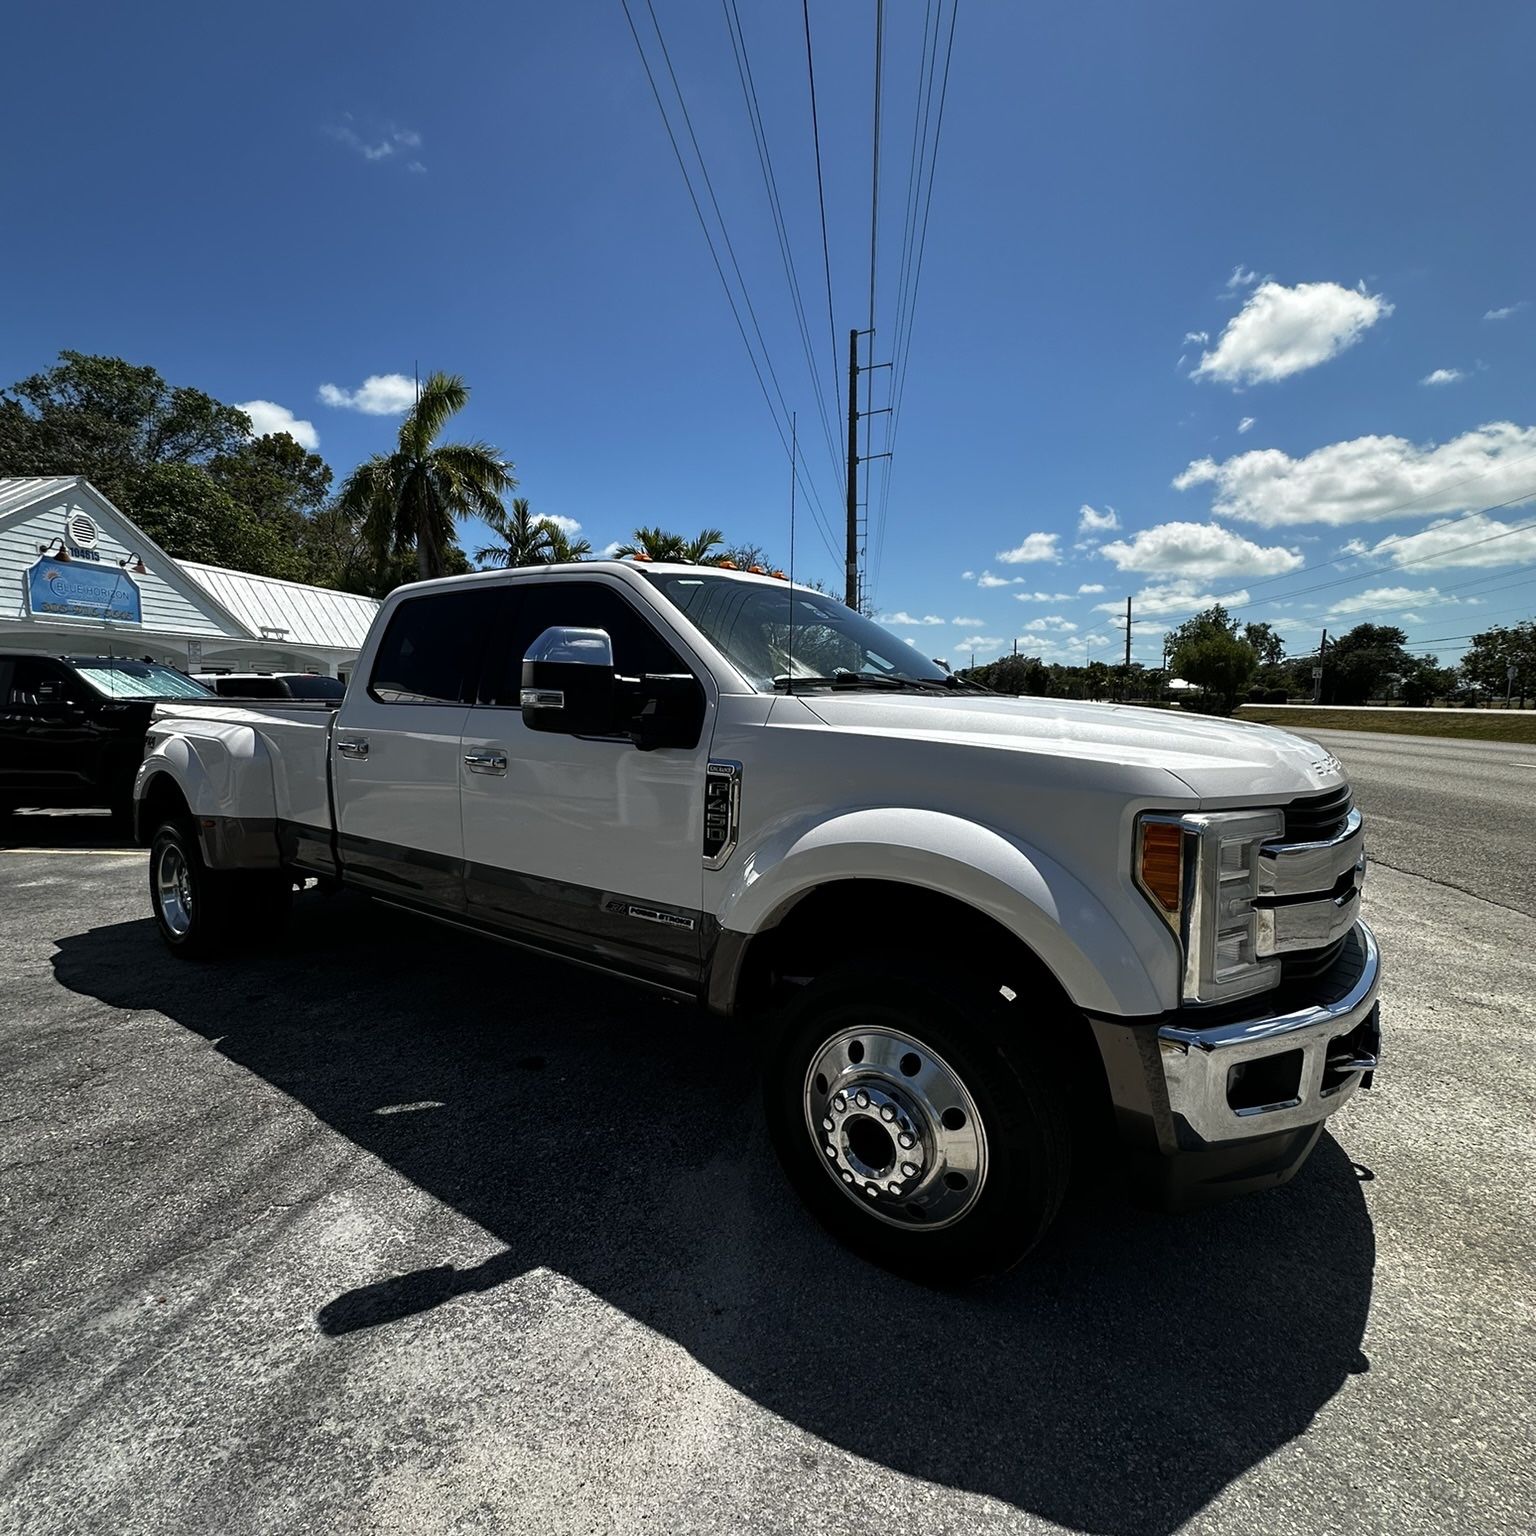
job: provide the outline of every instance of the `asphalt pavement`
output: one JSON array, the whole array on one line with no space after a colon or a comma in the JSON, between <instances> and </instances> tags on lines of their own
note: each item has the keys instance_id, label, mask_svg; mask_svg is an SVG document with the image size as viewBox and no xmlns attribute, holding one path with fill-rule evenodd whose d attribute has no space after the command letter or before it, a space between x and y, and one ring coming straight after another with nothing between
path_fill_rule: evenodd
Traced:
<instances>
[{"instance_id":1,"label":"asphalt pavement","mask_svg":"<svg viewBox=\"0 0 1536 1536\"><path fill-rule=\"evenodd\" d=\"M1325 730L1297 732L1324 744L1344 762L1357 800L1368 820L1367 839L1373 864L1419 875L1536 917L1536 746Z\"/></svg>"},{"instance_id":2,"label":"asphalt pavement","mask_svg":"<svg viewBox=\"0 0 1536 1536\"><path fill-rule=\"evenodd\" d=\"M1365 900L1386 954L1386 1063L1288 1188L1174 1219L1117 1207L1080 1212L1032 1262L1002 1282L957 1295L924 1290L863 1266L806 1219L776 1171L758 1115L747 1042L703 1014L340 896L303 895L290 939L270 954L205 968L165 955L146 916L144 856L114 851L106 824L28 827L0 871L0 1532L793 1532L1410 1533L1524 1533L1536 1508L1536 1048L1536 919L1509 898L1532 851L1528 822L1513 822L1504 859L1448 856L1496 828L1511 796L1434 779L1504 780L1457 743L1439 769L1412 767L1404 740L1339 743L1372 818L1396 819Z\"/></svg>"}]
</instances>

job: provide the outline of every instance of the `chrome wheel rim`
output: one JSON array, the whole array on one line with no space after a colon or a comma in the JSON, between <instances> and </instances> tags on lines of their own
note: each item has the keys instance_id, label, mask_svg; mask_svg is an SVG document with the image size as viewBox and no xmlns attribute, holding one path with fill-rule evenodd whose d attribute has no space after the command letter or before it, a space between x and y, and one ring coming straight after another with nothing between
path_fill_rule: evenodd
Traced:
<instances>
[{"instance_id":1,"label":"chrome wheel rim","mask_svg":"<svg viewBox=\"0 0 1536 1536\"><path fill-rule=\"evenodd\" d=\"M970 1212L983 1190L988 1165L986 1132L976 1104L958 1074L935 1052L915 1038L884 1028L849 1028L831 1037L813 1053L803 1087L804 1123L826 1173L849 1199L877 1219L902 1228L932 1230L952 1225Z\"/></svg>"},{"instance_id":2,"label":"chrome wheel rim","mask_svg":"<svg viewBox=\"0 0 1536 1536\"><path fill-rule=\"evenodd\" d=\"M155 874L155 891L160 915L166 927L179 938L190 930L192 918L192 904L190 874L186 859L181 849L174 844L166 844L160 851Z\"/></svg>"}]
</instances>

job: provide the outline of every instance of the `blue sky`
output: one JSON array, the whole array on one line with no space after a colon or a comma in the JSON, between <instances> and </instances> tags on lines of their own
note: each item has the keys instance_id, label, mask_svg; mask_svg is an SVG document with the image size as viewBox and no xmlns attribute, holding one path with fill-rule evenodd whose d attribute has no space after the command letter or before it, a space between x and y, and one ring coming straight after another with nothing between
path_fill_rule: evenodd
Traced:
<instances>
[{"instance_id":1,"label":"blue sky","mask_svg":"<svg viewBox=\"0 0 1536 1536\"><path fill-rule=\"evenodd\" d=\"M1416 645L1529 615L1536 604L1536 527L1536 474L1536 205L1530 195L1529 60L1536 55L1536 10L1527 5L961 3L892 475L873 597L899 630L956 662L1012 647L1060 659L1113 655L1121 640L1104 605L1137 595L1136 655L1156 660L1165 624L1226 593L1243 616L1276 621L1298 652L1362 618L1403 624ZM8 139L0 170L8 230L0 249L0 380L48 365L61 347L120 354L234 402L269 401L306 426L339 475L393 438L398 375L437 367L464 374L474 391L462 428L503 448L536 510L576 520L599 549L641 523L720 528L788 557L788 466L699 230L619 0L431 6L309 3L248 10L208 5L25 7L9 20ZM716 0L654 0L665 38L787 406L797 411L809 478L835 538L842 503L790 301L722 7ZM812 0L837 345L868 316L873 0ZM796 0L737 0L821 382L835 413L800 8ZM889 0L875 356L890 355L925 3ZM801 502L796 573L840 587L840 569ZM654 69L666 74L644 0L629 0Z\"/></svg>"}]
</instances>

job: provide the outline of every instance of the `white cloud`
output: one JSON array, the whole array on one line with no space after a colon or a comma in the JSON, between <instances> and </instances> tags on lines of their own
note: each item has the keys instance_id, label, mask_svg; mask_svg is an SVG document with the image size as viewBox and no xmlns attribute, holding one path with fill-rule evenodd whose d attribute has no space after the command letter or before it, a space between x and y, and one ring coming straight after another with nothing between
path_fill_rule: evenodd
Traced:
<instances>
[{"instance_id":1,"label":"white cloud","mask_svg":"<svg viewBox=\"0 0 1536 1536\"><path fill-rule=\"evenodd\" d=\"M1186 344L1205 346L1209 343L1209 333L1203 330L1186 332L1183 339Z\"/></svg>"},{"instance_id":2,"label":"white cloud","mask_svg":"<svg viewBox=\"0 0 1536 1536\"><path fill-rule=\"evenodd\" d=\"M416 399L416 386L412 379L400 373L370 375L357 390L349 391L330 383L322 383L317 394L320 402L330 407L355 410L369 415L398 415L410 409Z\"/></svg>"},{"instance_id":3,"label":"white cloud","mask_svg":"<svg viewBox=\"0 0 1536 1536\"><path fill-rule=\"evenodd\" d=\"M1054 533L1032 532L1018 545L1012 549L998 552L996 558L1005 563L1059 562L1060 558L1057 548L1059 535Z\"/></svg>"},{"instance_id":4,"label":"white cloud","mask_svg":"<svg viewBox=\"0 0 1536 1536\"><path fill-rule=\"evenodd\" d=\"M312 452L319 447L319 435L311 421L298 418L287 408L274 402L258 399L239 404L236 408L245 412L251 418L253 435L257 437L275 433L287 433L303 448Z\"/></svg>"},{"instance_id":5,"label":"white cloud","mask_svg":"<svg viewBox=\"0 0 1536 1536\"><path fill-rule=\"evenodd\" d=\"M971 581L976 579L976 572L968 570L964 572L963 571L961 579L967 581Z\"/></svg>"},{"instance_id":6,"label":"white cloud","mask_svg":"<svg viewBox=\"0 0 1536 1536\"><path fill-rule=\"evenodd\" d=\"M1236 429L1239 435L1243 435L1250 431L1255 424L1255 418L1251 416L1244 416L1240 421Z\"/></svg>"},{"instance_id":7,"label":"white cloud","mask_svg":"<svg viewBox=\"0 0 1536 1536\"><path fill-rule=\"evenodd\" d=\"M1228 290L1236 290L1250 286L1259 281L1257 271L1246 269L1240 263L1235 265L1225 285Z\"/></svg>"},{"instance_id":8,"label":"white cloud","mask_svg":"<svg viewBox=\"0 0 1536 1536\"><path fill-rule=\"evenodd\" d=\"M582 524L576 519L559 514L538 514L539 519L552 524L568 537L580 531Z\"/></svg>"},{"instance_id":9,"label":"white cloud","mask_svg":"<svg viewBox=\"0 0 1536 1536\"><path fill-rule=\"evenodd\" d=\"M1479 513L1465 518L1437 522L1418 534L1379 542L1367 552L1374 557L1385 557L1391 565L1402 565L1415 561L1421 570L1450 567L1483 568L1536 560L1536 527L1522 527L1522 519L1508 524Z\"/></svg>"},{"instance_id":10,"label":"white cloud","mask_svg":"<svg viewBox=\"0 0 1536 1536\"><path fill-rule=\"evenodd\" d=\"M1033 632L1054 631L1065 633L1076 631L1079 626L1060 615L1050 615L1031 620L1023 628Z\"/></svg>"},{"instance_id":11,"label":"white cloud","mask_svg":"<svg viewBox=\"0 0 1536 1536\"><path fill-rule=\"evenodd\" d=\"M886 617L885 622L892 624L926 626L939 626L945 623L943 619L936 615L917 617L908 614L904 611L900 611Z\"/></svg>"},{"instance_id":12,"label":"white cloud","mask_svg":"<svg viewBox=\"0 0 1536 1536\"><path fill-rule=\"evenodd\" d=\"M1040 591L1013 594L1015 600L1022 602L1062 602L1071 600L1073 594L1065 592L1051 593Z\"/></svg>"},{"instance_id":13,"label":"white cloud","mask_svg":"<svg viewBox=\"0 0 1536 1536\"><path fill-rule=\"evenodd\" d=\"M1124 571L1177 573L1195 580L1273 576L1294 570L1304 563L1302 555L1280 546L1262 546L1233 531L1213 523L1169 522L1139 531L1130 539L1105 544L1099 553Z\"/></svg>"},{"instance_id":14,"label":"white cloud","mask_svg":"<svg viewBox=\"0 0 1536 1536\"><path fill-rule=\"evenodd\" d=\"M1090 595L1103 593L1105 589L1103 584L1093 583L1080 585L1078 589L1078 595Z\"/></svg>"},{"instance_id":15,"label":"white cloud","mask_svg":"<svg viewBox=\"0 0 1536 1536\"><path fill-rule=\"evenodd\" d=\"M1078 533L1114 531L1120 527L1118 516L1114 508L1106 507L1102 513L1086 503L1079 508Z\"/></svg>"},{"instance_id":16,"label":"white cloud","mask_svg":"<svg viewBox=\"0 0 1536 1536\"><path fill-rule=\"evenodd\" d=\"M1270 527L1314 523L1342 526L1406 513L1428 517L1496 503L1536 500L1536 427L1521 428L1508 421L1485 424L1441 445L1417 445L1397 436L1369 436L1327 445L1297 460L1276 449L1254 450L1217 463L1209 458L1193 461L1172 483L1179 490L1208 482L1216 485L1213 513Z\"/></svg>"},{"instance_id":17,"label":"white cloud","mask_svg":"<svg viewBox=\"0 0 1536 1536\"><path fill-rule=\"evenodd\" d=\"M956 626L977 628L985 621L979 618L959 617L951 619L950 623Z\"/></svg>"},{"instance_id":18,"label":"white cloud","mask_svg":"<svg viewBox=\"0 0 1536 1536\"><path fill-rule=\"evenodd\" d=\"M1389 586L1369 589L1338 600L1327 611L1326 617L1337 618L1385 610L1395 611L1401 608L1457 600L1452 597L1445 597L1434 587L1418 589L1401 586Z\"/></svg>"},{"instance_id":19,"label":"white cloud","mask_svg":"<svg viewBox=\"0 0 1536 1536\"><path fill-rule=\"evenodd\" d=\"M1394 307L1383 297L1330 282L1302 283L1290 288L1268 279L1254 290L1239 313L1229 322L1213 350L1206 351L1190 375L1191 379L1210 378L1235 385L1277 381L1322 364L1354 344L1366 329L1392 313Z\"/></svg>"},{"instance_id":20,"label":"white cloud","mask_svg":"<svg viewBox=\"0 0 1536 1536\"><path fill-rule=\"evenodd\" d=\"M1515 303L1501 307L1488 310L1484 315L1484 320L1491 321L1502 321L1529 307L1529 300L1520 300Z\"/></svg>"},{"instance_id":21,"label":"white cloud","mask_svg":"<svg viewBox=\"0 0 1536 1536\"><path fill-rule=\"evenodd\" d=\"M1170 616L1182 617L1208 608L1219 602L1232 608L1248 602L1249 595L1246 590L1224 593L1201 592L1197 584L1191 581L1174 581L1146 587L1132 597L1133 619L1164 618ZM1124 615L1124 602L1107 602L1095 606L1096 610L1113 615Z\"/></svg>"},{"instance_id":22,"label":"white cloud","mask_svg":"<svg viewBox=\"0 0 1536 1536\"><path fill-rule=\"evenodd\" d=\"M414 129L391 127L379 128L364 134L355 127L352 115L347 113L341 122L326 125L324 131L332 138L352 149L366 161L377 162L393 158L399 151L419 149L422 144L422 135ZM426 170L418 159L412 159L407 169L420 173Z\"/></svg>"},{"instance_id":23,"label":"white cloud","mask_svg":"<svg viewBox=\"0 0 1536 1536\"><path fill-rule=\"evenodd\" d=\"M988 571L984 571L977 580L980 589L994 589L1022 583L1027 579L1023 577L1006 578L998 576Z\"/></svg>"},{"instance_id":24,"label":"white cloud","mask_svg":"<svg viewBox=\"0 0 1536 1536\"><path fill-rule=\"evenodd\" d=\"M600 553L602 558L615 558L622 547L622 542L615 540L610 542L603 547Z\"/></svg>"},{"instance_id":25,"label":"white cloud","mask_svg":"<svg viewBox=\"0 0 1536 1536\"><path fill-rule=\"evenodd\" d=\"M1464 371L1454 368L1446 368L1442 367L1434 370L1419 381L1421 385L1430 386L1443 385L1457 382L1465 378Z\"/></svg>"},{"instance_id":26,"label":"white cloud","mask_svg":"<svg viewBox=\"0 0 1536 1536\"><path fill-rule=\"evenodd\" d=\"M995 650L1003 644L1001 638L982 635L971 635L956 642L956 649L961 652L974 652L981 654Z\"/></svg>"}]
</instances>

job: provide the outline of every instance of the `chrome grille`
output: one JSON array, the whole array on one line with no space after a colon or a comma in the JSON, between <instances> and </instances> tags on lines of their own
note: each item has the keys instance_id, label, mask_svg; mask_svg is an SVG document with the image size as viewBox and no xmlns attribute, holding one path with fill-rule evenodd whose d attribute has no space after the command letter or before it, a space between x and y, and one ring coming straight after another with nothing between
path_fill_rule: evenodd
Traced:
<instances>
[{"instance_id":1,"label":"chrome grille","mask_svg":"<svg viewBox=\"0 0 1536 1536\"><path fill-rule=\"evenodd\" d=\"M1289 843L1323 842L1332 839L1342 830L1352 808L1352 796L1348 785L1333 790L1296 800L1282 809L1285 819L1285 841Z\"/></svg>"}]
</instances>

